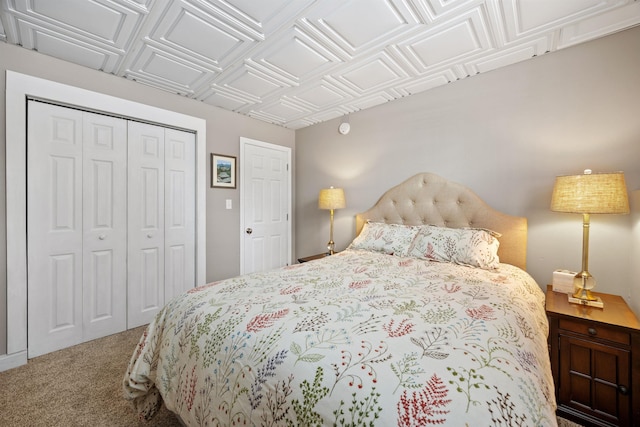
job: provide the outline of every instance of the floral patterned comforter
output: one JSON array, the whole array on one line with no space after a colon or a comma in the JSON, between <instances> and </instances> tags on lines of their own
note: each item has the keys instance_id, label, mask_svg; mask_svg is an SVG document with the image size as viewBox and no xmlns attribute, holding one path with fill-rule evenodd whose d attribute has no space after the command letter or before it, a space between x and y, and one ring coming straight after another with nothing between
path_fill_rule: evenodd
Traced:
<instances>
[{"instance_id":1,"label":"floral patterned comforter","mask_svg":"<svg viewBox=\"0 0 640 427\"><path fill-rule=\"evenodd\" d=\"M168 303L146 330L134 352L124 379L124 392L142 418L151 419L163 401L187 425L319 426L324 425L419 426L438 424L457 426L556 426L554 393L546 341L548 327L542 290L526 272L504 263L495 271L349 249L331 257L263 273L241 276L196 288Z\"/></svg>"}]
</instances>

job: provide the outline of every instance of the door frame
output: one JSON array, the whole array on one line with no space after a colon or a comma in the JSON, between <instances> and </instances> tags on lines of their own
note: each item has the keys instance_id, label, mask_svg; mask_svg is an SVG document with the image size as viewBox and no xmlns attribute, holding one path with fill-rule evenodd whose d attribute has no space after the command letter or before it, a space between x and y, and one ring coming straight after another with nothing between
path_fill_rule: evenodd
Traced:
<instances>
[{"instance_id":1,"label":"door frame","mask_svg":"<svg viewBox=\"0 0 640 427\"><path fill-rule=\"evenodd\" d=\"M244 137L240 137L240 145L239 150L240 154L239 165L240 172L239 177L240 200L245 201L243 194L249 189L243 179L241 179L245 165L244 152L246 145L252 145L264 148L283 152L287 154L287 179L288 183L287 187L288 221L287 258L290 264L292 261L292 232L293 228L292 201L292 149L289 147L252 139ZM246 270L245 261L245 244L244 231L246 227L245 220L245 209L247 208L244 203L240 203L240 274L245 274Z\"/></svg>"},{"instance_id":2,"label":"door frame","mask_svg":"<svg viewBox=\"0 0 640 427\"><path fill-rule=\"evenodd\" d=\"M7 354L0 357L0 371L27 363L27 255L26 232L26 137L27 124L26 111L27 106L26 99L30 97L51 101L58 104L75 107L90 111L107 113L126 118L135 119L194 132L196 137L196 286L206 283L206 192L206 120L144 104L7 70L6 75L6 202L7 258Z\"/></svg>"}]
</instances>

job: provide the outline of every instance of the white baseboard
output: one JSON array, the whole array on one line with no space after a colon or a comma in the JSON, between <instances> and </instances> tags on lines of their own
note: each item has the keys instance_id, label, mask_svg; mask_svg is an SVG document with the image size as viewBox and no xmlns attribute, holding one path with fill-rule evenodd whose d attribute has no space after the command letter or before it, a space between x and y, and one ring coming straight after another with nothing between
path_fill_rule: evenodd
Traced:
<instances>
[{"instance_id":1,"label":"white baseboard","mask_svg":"<svg viewBox=\"0 0 640 427\"><path fill-rule=\"evenodd\" d=\"M27 350L15 353L8 355L0 355L0 372L15 368L23 365L27 364Z\"/></svg>"}]
</instances>

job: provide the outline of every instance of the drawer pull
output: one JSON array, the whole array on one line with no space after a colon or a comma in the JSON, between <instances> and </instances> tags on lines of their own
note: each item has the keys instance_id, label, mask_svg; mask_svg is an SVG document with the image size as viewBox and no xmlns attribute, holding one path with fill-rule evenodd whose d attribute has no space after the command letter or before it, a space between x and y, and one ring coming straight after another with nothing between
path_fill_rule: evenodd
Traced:
<instances>
[{"instance_id":1,"label":"drawer pull","mask_svg":"<svg viewBox=\"0 0 640 427\"><path fill-rule=\"evenodd\" d=\"M621 394L626 396L628 393L628 388L622 385L620 385L619 384L618 389Z\"/></svg>"},{"instance_id":2,"label":"drawer pull","mask_svg":"<svg viewBox=\"0 0 640 427\"><path fill-rule=\"evenodd\" d=\"M588 333L593 336L597 335L597 330L594 328L590 327L589 329L588 327Z\"/></svg>"}]
</instances>

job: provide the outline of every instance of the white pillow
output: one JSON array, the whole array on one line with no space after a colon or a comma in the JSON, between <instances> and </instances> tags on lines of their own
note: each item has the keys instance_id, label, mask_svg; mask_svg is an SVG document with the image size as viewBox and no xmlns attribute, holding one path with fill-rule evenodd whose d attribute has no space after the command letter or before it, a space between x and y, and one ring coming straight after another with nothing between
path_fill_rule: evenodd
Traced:
<instances>
[{"instance_id":1,"label":"white pillow","mask_svg":"<svg viewBox=\"0 0 640 427\"><path fill-rule=\"evenodd\" d=\"M463 228L451 228L428 225L421 226L407 254L414 257L441 262L448 262L486 269L496 269L499 264L498 250L499 242L496 237L500 234L485 229Z\"/></svg>"},{"instance_id":2,"label":"white pillow","mask_svg":"<svg viewBox=\"0 0 640 427\"><path fill-rule=\"evenodd\" d=\"M415 226L409 226L397 224L391 224L372 222L366 222L361 232L353 241L349 247L351 249L359 249L399 256L406 256L416 235L421 227Z\"/></svg>"}]
</instances>

